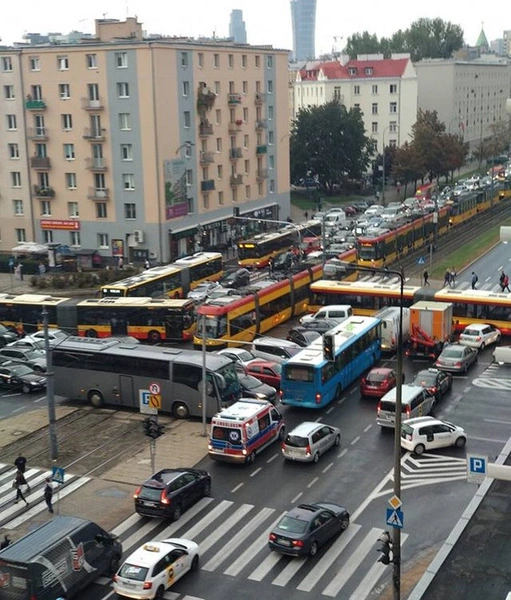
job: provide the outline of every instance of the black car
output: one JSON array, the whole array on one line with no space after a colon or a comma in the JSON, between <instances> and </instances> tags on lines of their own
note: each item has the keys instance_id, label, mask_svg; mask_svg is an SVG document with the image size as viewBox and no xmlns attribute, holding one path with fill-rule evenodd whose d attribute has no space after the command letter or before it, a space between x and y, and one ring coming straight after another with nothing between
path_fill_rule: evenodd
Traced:
<instances>
[{"instance_id":1,"label":"black car","mask_svg":"<svg viewBox=\"0 0 511 600\"><path fill-rule=\"evenodd\" d=\"M20 337L16 332L16 331L0 323L0 348L16 340Z\"/></svg>"},{"instance_id":2,"label":"black car","mask_svg":"<svg viewBox=\"0 0 511 600\"><path fill-rule=\"evenodd\" d=\"M219 281L222 286L228 288L238 288L248 286L250 283L250 272L245 268L239 268L239 269L228 271L223 275Z\"/></svg>"},{"instance_id":3,"label":"black car","mask_svg":"<svg viewBox=\"0 0 511 600\"><path fill-rule=\"evenodd\" d=\"M280 254L276 256L273 260L272 269L274 271L286 271L290 269L296 261L296 255L292 252L288 251Z\"/></svg>"},{"instance_id":4,"label":"black car","mask_svg":"<svg viewBox=\"0 0 511 600\"><path fill-rule=\"evenodd\" d=\"M319 548L348 527L350 520L349 514L346 508L332 503L321 503L301 504L294 508L284 515L269 535L269 546L271 550L292 556L315 556Z\"/></svg>"},{"instance_id":5,"label":"black car","mask_svg":"<svg viewBox=\"0 0 511 600\"><path fill-rule=\"evenodd\" d=\"M9 364L5 363L0 366L0 386L13 390L20 391L25 394L46 388L46 377L34 372L29 366L13 363Z\"/></svg>"},{"instance_id":6,"label":"black car","mask_svg":"<svg viewBox=\"0 0 511 600\"><path fill-rule=\"evenodd\" d=\"M319 337L321 336L321 333L316 330L312 330L302 326L301 326L290 329L286 339L296 343L302 347L306 347L308 346Z\"/></svg>"},{"instance_id":7,"label":"black car","mask_svg":"<svg viewBox=\"0 0 511 600\"><path fill-rule=\"evenodd\" d=\"M314 319L305 322L300 326L303 328L310 331L315 331L322 334L339 325L341 321L334 319Z\"/></svg>"},{"instance_id":8,"label":"black car","mask_svg":"<svg viewBox=\"0 0 511 600\"><path fill-rule=\"evenodd\" d=\"M438 370L439 369L430 368L418 372L411 385L421 386L427 389L430 393L430 394L435 396L435 400L439 401L443 395L452 389L453 378L451 373Z\"/></svg>"},{"instance_id":9,"label":"black car","mask_svg":"<svg viewBox=\"0 0 511 600\"><path fill-rule=\"evenodd\" d=\"M47 368L46 357L45 352L31 348L23 347L4 347L0 349L0 356L6 357L11 361L27 365L39 373L46 372Z\"/></svg>"},{"instance_id":10,"label":"black car","mask_svg":"<svg viewBox=\"0 0 511 600\"><path fill-rule=\"evenodd\" d=\"M254 398L267 401L276 404L277 400L277 393L276 388L264 383L255 377L238 371L238 379L241 387L242 397Z\"/></svg>"},{"instance_id":11,"label":"black car","mask_svg":"<svg viewBox=\"0 0 511 600\"><path fill-rule=\"evenodd\" d=\"M208 471L190 468L183 468L179 469L164 469L154 474L140 486L134 494L135 506L135 511L142 516L163 518L168 517L175 521L179 519L184 510L197 502L202 498L210 495L211 489L211 478Z\"/></svg>"}]
</instances>

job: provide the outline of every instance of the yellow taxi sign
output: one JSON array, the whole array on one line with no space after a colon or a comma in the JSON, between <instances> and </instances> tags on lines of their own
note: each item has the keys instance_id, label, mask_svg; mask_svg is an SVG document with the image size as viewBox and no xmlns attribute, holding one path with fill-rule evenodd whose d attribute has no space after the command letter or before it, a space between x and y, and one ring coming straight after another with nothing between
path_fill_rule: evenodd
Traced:
<instances>
[{"instance_id":1,"label":"yellow taxi sign","mask_svg":"<svg viewBox=\"0 0 511 600\"><path fill-rule=\"evenodd\" d=\"M146 544L143 546L143 550L150 552L160 552L160 548L158 546L151 544Z\"/></svg>"}]
</instances>

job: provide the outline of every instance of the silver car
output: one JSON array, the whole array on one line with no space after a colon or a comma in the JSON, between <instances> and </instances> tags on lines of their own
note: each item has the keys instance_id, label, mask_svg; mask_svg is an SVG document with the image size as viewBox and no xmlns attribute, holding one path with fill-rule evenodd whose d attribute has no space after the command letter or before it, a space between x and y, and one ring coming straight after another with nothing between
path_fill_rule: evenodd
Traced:
<instances>
[{"instance_id":1,"label":"silver car","mask_svg":"<svg viewBox=\"0 0 511 600\"><path fill-rule=\"evenodd\" d=\"M313 462L317 463L322 454L334 446L339 446L341 442L341 434L339 428L332 426L316 422L304 422L288 433L282 445L282 452L285 459L301 462Z\"/></svg>"},{"instance_id":2,"label":"silver car","mask_svg":"<svg viewBox=\"0 0 511 600\"><path fill-rule=\"evenodd\" d=\"M477 362L478 358L478 352L474 348L457 343L445 346L435 363L435 367L440 370L455 372L467 372L471 365Z\"/></svg>"}]
</instances>

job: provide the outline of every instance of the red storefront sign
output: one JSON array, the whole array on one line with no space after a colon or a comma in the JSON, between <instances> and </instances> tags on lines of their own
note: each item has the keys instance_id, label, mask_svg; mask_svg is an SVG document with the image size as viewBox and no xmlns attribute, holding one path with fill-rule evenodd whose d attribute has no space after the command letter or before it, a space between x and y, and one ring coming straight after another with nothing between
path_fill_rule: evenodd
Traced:
<instances>
[{"instance_id":1,"label":"red storefront sign","mask_svg":"<svg viewBox=\"0 0 511 600\"><path fill-rule=\"evenodd\" d=\"M60 220L48 219L44 219L40 221L40 225L41 229L46 230L80 230L80 222L76 220Z\"/></svg>"}]
</instances>

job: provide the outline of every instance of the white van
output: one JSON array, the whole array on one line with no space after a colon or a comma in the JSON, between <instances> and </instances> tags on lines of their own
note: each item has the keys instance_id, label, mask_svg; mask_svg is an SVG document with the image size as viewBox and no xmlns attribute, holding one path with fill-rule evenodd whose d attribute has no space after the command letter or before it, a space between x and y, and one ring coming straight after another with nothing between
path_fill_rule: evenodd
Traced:
<instances>
[{"instance_id":1,"label":"white van","mask_svg":"<svg viewBox=\"0 0 511 600\"><path fill-rule=\"evenodd\" d=\"M402 387L402 420L429 415L434 410L435 402L435 397L429 393L426 389L421 386L403 384ZM396 402L396 396L397 388L393 388L382 397L378 404L376 421L379 426L383 428L395 428Z\"/></svg>"},{"instance_id":2,"label":"white van","mask_svg":"<svg viewBox=\"0 0 511 600\"><path fill-rule=\"evenodd\" d=\"M325 229L328 230L343 225L347 224L347 218L345 212L341 209L336 209L328 212L323 218L323 224Z\"/></svg>"},{"instance_id":3,"label":"white van","mask_svg":"<svg viewBox=\"0 0 511 600\"><path fill-rule=\"evenodd\" d=\"M299 319L301 324L318 319L334 319L340 323L349 317L353 316L353 311L351 305L331 305L320 308L315 314L306 314Z\"/></svg>"},{"instance_id":4,"label":"white van","mask_svg":"<svg viewBox=\"0 0 511 600\"><path fill-rule=\"evenodd\" d=\"M386 307L377 312L374 316L382 321L381 334L381 350L384 352L393 352L397 350L399 334L400 307ZM409 337L410 325L410 309L403 307L403 342L407 341Z\"/></svg>"},{"instance_id":5,"label":"white van","mask_svg":"<svg viewBox=\"0 0 511 600\"><path fill-rule=\"evenodd\" d=\"M493 355L495 363L496 362L499 364L511 364L511 346L500 346L495 349Z\"/></svg>"}]
</instances>

